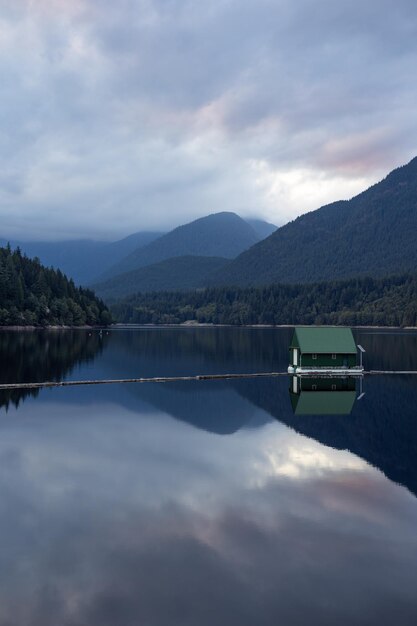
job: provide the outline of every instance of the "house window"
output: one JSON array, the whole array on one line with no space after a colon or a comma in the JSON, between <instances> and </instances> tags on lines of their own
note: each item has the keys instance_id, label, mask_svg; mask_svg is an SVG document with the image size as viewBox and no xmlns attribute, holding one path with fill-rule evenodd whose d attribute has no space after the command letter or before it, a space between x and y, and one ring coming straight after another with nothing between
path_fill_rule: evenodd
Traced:
<instances>
[{"instance_id":1,"label":"house window","mask_svg":"<svg viewBox=\"0 0 417 626\"><path fill-rule=\"evenodd\" d=\"M337 356L336 354L332 354L332 359L335 360L336 360Z\"/></svg>"},{"instance_id":2,"label":"house window","mask_svg":"<svg viewBox=\"0 0 417 626\"><path fill-rule=\"evenodd\" d=\"M312 389L313 391L317 390L317 385L315 384L312 385Z\"/></svg>"},{"instance_id":3,"label":"house window","mask_svg":"<svg viewBox=\"0 0 417 626\"><path fill-rule=\"evenodd\" d=\"M312 354L312 358L313 360L317 360L317 354Z\"/></svg>"},{"instance_id":4,"label":"house window","mask_svg":"<svg viewBox=\"0 0 417 626\"><path fill-rule=\"evenodd\" d=\"M334 384L332 384L332 391L335 391L337 388L338 387Z\"/></svg>"}]
</instances>

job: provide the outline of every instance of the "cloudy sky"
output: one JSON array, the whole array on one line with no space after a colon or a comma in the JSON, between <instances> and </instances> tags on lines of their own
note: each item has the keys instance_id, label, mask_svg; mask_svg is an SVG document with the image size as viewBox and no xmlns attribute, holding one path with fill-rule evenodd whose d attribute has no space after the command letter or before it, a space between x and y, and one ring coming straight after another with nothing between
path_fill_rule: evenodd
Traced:
<instances>
[{"instance_id":1,"label":"cloudy sky","mask_svg":"<svg viewBox=\"0 0 417 626\"><path fill-rule=\"evenodd\" d=\"M138 230L167 229L211 212L229 210L281 224L306 211L333 200L351 197L417 154L417 3L407 0L154 0L0 0L0 237L58 239L86 236L111 240Z\"/></svg>"}]
</instances>

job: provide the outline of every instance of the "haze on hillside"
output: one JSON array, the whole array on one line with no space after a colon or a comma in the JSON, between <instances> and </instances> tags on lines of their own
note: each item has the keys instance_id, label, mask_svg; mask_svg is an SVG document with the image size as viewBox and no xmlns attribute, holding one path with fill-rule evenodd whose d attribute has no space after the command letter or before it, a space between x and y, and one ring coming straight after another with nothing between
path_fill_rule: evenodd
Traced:
<instances>
[{"instance_id":1,"label":"haze on hillside","mask_svg":"<svg viewBox=\"0 0 417 626\"><path fill-rule=\"evenodd\" d=\"M19 241L54 241L88 239L115 241L140 231L163 232L212 213L226 211L280 225L329 202L352 197L415 154L417 83L413 78L417 64L417 8L414 0L387 0L352 4L351 0L247 1L213 0L209 3L154 0L150 2L95 0L45 0L0 2L1 43L0 68L2 78L0 166L0 239Z\"/></svg>"},{"instance_id":2,"label":"haze on hillside","mask_svg":"<svg viewBox=\"0 0 417 626\"><path fill-rule=\"evenodd\" d=\"M179 226L175 229L150 243L146 246L140 247L105 272L105 277L113 276L171 258L187 255L233 258L256 243L262 238L251 225L234 213L223 212L204 217L187 224Z\"/></svg>"},{"instance_id":3,"label":"haze on hillside","mask_svg":"<svg viewBox=\"0 0 417 626\"><path fill-rule=\"evenodd\" d=\"M139 232L114 242L103 242L91 240L78 240L58 242L33 241L29 242L0 240L0 247L10 244L13 249L20 248L23 253L30 257L38 257L43 264L61 270L78 284L87 285L174 257L220 257L228 260L235 257L276 230L276 226L261 220L244 220L234 213L222 212L207 216L179 226L168 233L148 232ZM181 285L194 285L197 277L197 266L195 262L191 274L195 278L191 282L184 276L179 276ZM210 270L220 267L219 263L210 266L203 258L198 264L204 275ZM185 267L184 263L175 265L177 273ZM168 285L168 278L164 277L161 283ZM127 282L132 286L132 279L129 275ZM118 291L120 286L116 280Z\"/></svg>"},{"instance_id":4,"label":"haze on hillside","mask_svg":"<svg viewBox=\"0 0 417 626\"><path fill-rule=\"evenodd\" d=\"M258 230L271 233L255 244L248 246L248 234L253 227L234 214L222 213L206 217L181 227L137 250L109 269L103 280L93 286L99 295L108 301L142 292L190 290L208 287L256 287L286 283L295 284L337 280L361 276L388 277L394 274L414 273L417 269L417 248L416 244L417 222L417 156L409 163L391 172L381 181L349 201L334 202L300 217L286 225L271 231L271 224L258 225ZM346 283L346 295L342 296L345 304L358 286ZM415 320L412 310L406 320ZM236 243L244 250L238 255ZM222 257L206 259L202 255Z\"/></svg>"}]
</instances>

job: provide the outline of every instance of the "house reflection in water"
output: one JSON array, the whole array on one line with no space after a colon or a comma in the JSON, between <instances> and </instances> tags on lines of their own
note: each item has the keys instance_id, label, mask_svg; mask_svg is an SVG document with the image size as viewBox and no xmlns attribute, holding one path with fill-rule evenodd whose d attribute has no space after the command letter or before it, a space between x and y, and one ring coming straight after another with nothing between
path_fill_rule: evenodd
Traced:
<instances>
[{"instance_id":1,"label":"house reflection in water","mask_svg":"<svg viewBox=\"0 0 417 626\"><path fill-rule=\"evenodd\" d=\"M356 380L352 377L334 378L316 378L292 376L290 388L290 397L294 415L350 415L356 398Z\"/></svg>"}]
</instances>

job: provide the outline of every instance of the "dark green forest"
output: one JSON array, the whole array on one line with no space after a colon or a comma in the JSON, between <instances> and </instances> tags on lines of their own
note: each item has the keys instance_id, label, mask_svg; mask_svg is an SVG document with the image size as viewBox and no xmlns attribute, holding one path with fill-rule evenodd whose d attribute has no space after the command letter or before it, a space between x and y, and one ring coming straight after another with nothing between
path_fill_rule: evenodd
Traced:
<instances>
[{"instance_id":1,"label":"dark green forest","mask_svg":"<svg viewBox=\"0 0 417 626\"><path fill-rule=\"evenodd\" d=\"M382 279L364 278L322 282L306 285L277 285L261 288L211 288L188 292L164 292L133 295L112 305L112 313L119 322L130 323L181 323L192 320L202 323L227 324L314 324L412 326L417 326L417 275L406 274Z\"/></svg>"},{"instance_id":2,"label":"dark green forest","mask_svg":"<svg viewBox=\"0 0 417 626\"><path fill-rule=\"evenodd\" d=\"M38 326L61 325L73 326L92 325L106 325L112 322L111 315L103 302L97 298L91 290L76 287L73 281L68 279L60 270L55 270L42 266L39 259L30 259L21 253L19 248L13 251L8 246L0 249L0 326Z\"/></svg>"}]
</instances>

